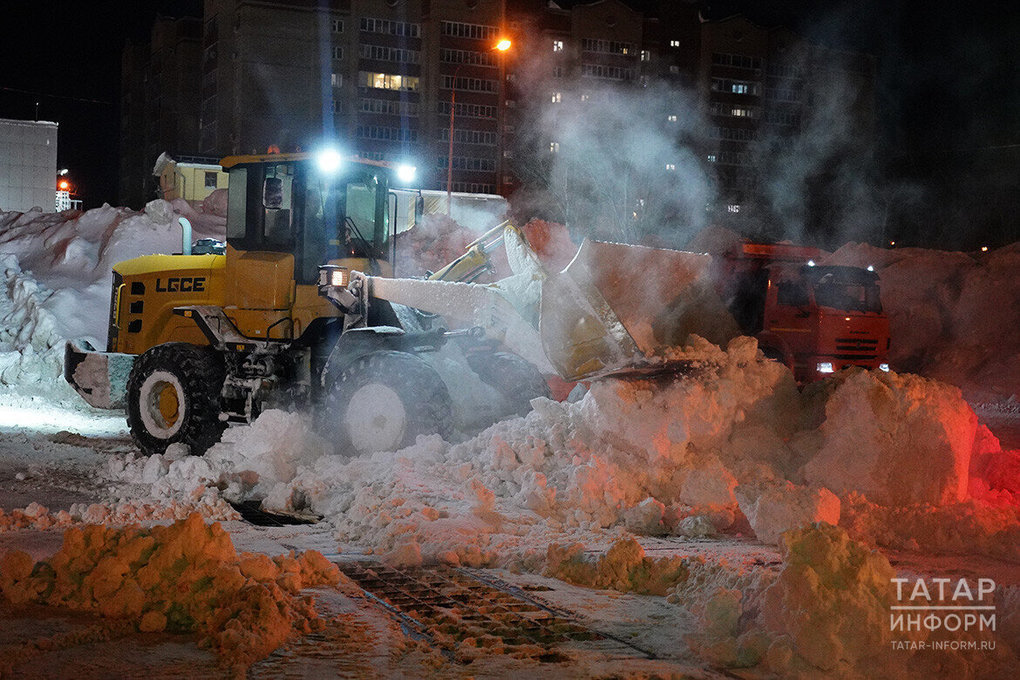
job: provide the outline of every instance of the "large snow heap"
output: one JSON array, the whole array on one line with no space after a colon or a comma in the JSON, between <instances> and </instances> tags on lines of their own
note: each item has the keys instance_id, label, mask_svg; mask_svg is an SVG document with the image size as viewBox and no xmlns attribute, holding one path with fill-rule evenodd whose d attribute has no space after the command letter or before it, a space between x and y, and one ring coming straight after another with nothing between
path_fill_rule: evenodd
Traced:
<instances>
[{"instance_id":1,"label":"large snow heap","mask_svg":"<svg viewBox=\"0 0 1020 680\"><path fill-rule=\"evenodd\" d=\"M501 422L458 444L426 436L407 449L351 459L331 455L299 415L268 410L251 427L234 429L202 459L168 456L113 458L109 472L123 482L145 483L146 494L196 498L222 493L230 499L263 498L267 509L318 513L334 524L341 541L367 545L398 564L432 560L479 565L532 559L535 548L557 540L599 543L626 531L646 535L709 535L752 531L762 541L778 544L784 531L812 522L845 523L866 539L933 550L958 548L951 535L989 553L1016 557L1019 534L1015 489L981 477L972 480L972 454L1008 458L1016 455L1000 451L955 388L916 376L851 370L800 393L786 368L761 358L753 339L738 338L724 351L697 338L685 350L703 359L694 374L664 379L599 381L575 404L536 399L529 416ZM867 519L894 510L904 518L875 536ZM954 521L963 507L983 520L970 523Z\"/></svg>"},{"instance_id":2,"label":"large snow heap","mask_svg":"<svg viewBox=\"0 0 1020 680\"><path fill-rule=\"evenodd\" d=\"M310 599L298 596L302 589L317 585L340 585L342 577L337 566L315 551L271 557L261 554L236 552L229 536L218 524L207 525L197 513L187 519L147 530L136 527L117 529L94 525L66 530L62 548L48 560L36 564L26 552L14 551L0 555L0 594L15 605L34 602L98 613L111 619L125 619L142 632L199 632L229 666L240 671L274 650L294 633L325 628Z\"/></svg>"}]
</instances>

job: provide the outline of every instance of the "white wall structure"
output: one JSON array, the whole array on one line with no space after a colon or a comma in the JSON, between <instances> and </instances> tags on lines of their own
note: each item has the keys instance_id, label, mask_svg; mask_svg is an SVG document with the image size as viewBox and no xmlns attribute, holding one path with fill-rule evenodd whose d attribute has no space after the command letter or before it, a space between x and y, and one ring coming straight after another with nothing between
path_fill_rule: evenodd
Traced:
<instances>
[{"instance_id":1,"label":"white wall structure","mask_svg":"<svg viewBox=\"0 0 1020 680\"><path fill-rule=\"evenodd\" d=\"M0 119L0 210L26 212L37 206L48 212L53 211L55 204L55 180L56 176L58 123L53 122Z\"/></svg>"}]
</instances>

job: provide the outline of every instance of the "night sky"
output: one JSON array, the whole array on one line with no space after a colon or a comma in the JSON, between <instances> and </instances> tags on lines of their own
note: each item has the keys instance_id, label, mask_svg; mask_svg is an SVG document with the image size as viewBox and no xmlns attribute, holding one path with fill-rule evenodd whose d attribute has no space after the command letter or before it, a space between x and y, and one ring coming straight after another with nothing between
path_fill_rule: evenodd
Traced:
<instances>
[{"instance_id":1,"label":"night sky","mask_svg":"<svg viewBox=\"0 0 1020 680\"><path fill-rule=\"evenodd\" d=\"M878 58L879 155L883 173L924 188L919 217L980 215L968 222L982 224L980 237L1002 242L1018 239L1016 206L1020 158L1020 57L1020 15L1014 3L943 3L914 0L865 0L861 2L809 2L805 0L736 0L712 3L713 13L742 10L762 26L784 23L806 37L825 44L870 52ZM0 117L34 119L38 101L38 118L60 122L59 167L68 167L87 208L116 201L120 51L127 39L147 39L155 14L201 16L201 0L101 0L91 3L8 0L4 4L4 38L0 42Z\"/></svg>"}]
</instances>

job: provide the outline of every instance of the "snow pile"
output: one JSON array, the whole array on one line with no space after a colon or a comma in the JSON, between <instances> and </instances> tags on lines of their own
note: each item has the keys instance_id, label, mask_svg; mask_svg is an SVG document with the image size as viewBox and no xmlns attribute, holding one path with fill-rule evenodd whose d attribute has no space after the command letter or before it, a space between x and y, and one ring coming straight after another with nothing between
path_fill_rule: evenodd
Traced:
<instances>
[{"instance_id":1,"label":"snow pile","mask_svg":"<svg viewBox=\"0 0 1020 680\"><path fill-rule=\"evenodd\" d=\"M825 419L818 431L823 438L822 449L805 465L804 474L809 483L825 486L840 494L856 491L883 505L902 505L921 502L942 505L962 500L967 496L970 462L977 426L977 416L961 398L957 388L913 375L875 372L843 372L835 380L836 388L825 404Z\"/></svg>"},{"instance_id":2,"label":"snow pile","mask_svg":"<svg viewBox=\"0 0 1020 680\"><path fill-rule=\"evenodd\" d=\"M321 630L326 624L316 613L311 598L298 595L302 589L317 585L340 585L339 568L314 551L275 557L252 553L236 553L228 534L217 524L206 525L198 515L192 515L186 520L146 530L136 528L110 529L97 525L65 531L63 547L49 560L35 564L29 554L15 550L0 557L0 593L15 606L31 602L96 612L108 618L129 619L142 631L198 632L236 673L269 654L294 633Z\"/></svg>"},{"instance_id":3,"label":"snow pile","mask_svg":"<svg viewBox=\"0 0 1020 680\"><path fill-rule=\"evenodd\" d=\"M58 325L55 316L45 305L54 298L54 293L42 286L29 274L23 273L15 255L2 255L0 259L0 274L4 278L0 282L4 294L0 298L0 385L38 386L53 381L58 373L63 351L63 337L57 330Z\"/></svg>"},{"instance_id":4,"label":"snow pile","mask_svg":"<svg viewBox=\"0 0 1020 680\"><path fill-rule=\"evenodd\" d=\"M57 527L68 527L79 523L109 526L122 526L143 522L160 522L184 519L195 513L207 520L240 520L240 516L230 505L211 490L204 489L198 501L175 499L156 500L152 498L131 500L125 499L112 503L71 504L70 509L52 512L46 507L34 501L22 509L13 509L7 512L0 508L0 532L24 530L44 530Z\"/></svg>"},{"instance_id":5,"label":"snow pile","mask_svg":"<svg viewBox=\"0 0 1020 680\"><path fill-rule=\"evenodd\" d=\"M1003 677L1012 653L1010 640L991 631L934 632L924 628L893 632L890 617L898 601L893 580L898 575L884 556L851 539L843 529L820 523L785 533L782 544L783 564L778 576L744 588L716 587L700 607L700 632L688 638L694 650L713 663L731 667L759 666L780 677L815 678L867 678L936 677L951 667L953 678ZM895 650L891 641L916 642L928 639L990 641L993 651L977 654L948 647L938 653ZM687 605L692 592L697 599L705 596L681 583L669 601Z\"/></svg>"},{"instance_id":6,"label":"snow pile","mask_svg":"<svg viewBox=\"0 0 1020 680\"><path fill-rule=\"evenodd\" d=\"M565 547L554 544L548 548L545 574L573 584L591 587L664 596L679 581L687 578L688 572L685 559L679 557L658 559L649 558L636 540L632 537L616 541L606 553L594 560L585 559L582 544Z\"/></svg>"},{"instance_id":7,"label":"snow pile","mask_svg":"<svg viewBox=\"0 0 1020 680\"><path fill-rule=\"evenodd\" d=\"M369 547L392 562L410 565L435 559L455 564L536 562L537 545L601 542L625 534L706 536L753 531L762 542L778 543L783 532L813 522L845 523L862 539L898 544L913 540L924 550L954 550L962 547L947 522L958 515L973 516L975 531L985 526L987 500L960 501L971 487L991 489L988 479L969 477L971 454L978 447L987 470L1002 470L998 442L975 436L973 416L956 389L914 376L858 371L845 373L800 394L784 367L761 359L752 339L739 338L724 351L697 339L687 347L699 360L696 372L672 378L598 381L577 404L535 399L529 416L500 422L459 444L425 436L408 449L349 459L331 455L300 415L267 410L252 426L232 429L204 458L187 457L175 449L151 458L113 457L108 468L113 479L140 485L156 498L215 501L263 498L266 509L320 514L336 527L339 539ZM998 528L972 544L987 554L1012 553L1017 523L1011 492L999 490ZM891 513L916 514L917 522L881 524Z\"/></svg>"},{"instance_id":8,"label":"snow pile","mask_svg":"<svg viewBox=\"0 0 1020 680\"><path fill-rule=\"evenodd\" d=\"M1016 331L1020 324L1020 276L1020 242L985 253L970 254L913 248L889 250L851 242L834 252L827 263L861 266L873 265L880 276L882 304L890 319L891 363L898 370L923 374L961 387L970 399L993 401L1020 399L1020 339Z\"/></svg>"}]
</instances>

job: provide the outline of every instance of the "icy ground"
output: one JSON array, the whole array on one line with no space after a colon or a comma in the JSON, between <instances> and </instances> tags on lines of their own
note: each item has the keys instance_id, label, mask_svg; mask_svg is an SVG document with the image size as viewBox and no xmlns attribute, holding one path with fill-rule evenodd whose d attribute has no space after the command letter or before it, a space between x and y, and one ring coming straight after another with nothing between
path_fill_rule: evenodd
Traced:
<instances>
[{"instance_id":1,"label":"icy ground","mask_svg":"<svg viewBox=\"0 0 1020 680\"><path fill-rule=\"evenodd\" d=\"M144 459L131 444L122 416L89 409L58 377L63 337L104 337L110 264L150 249L172 252L180 241L173 210L186 211L206 234L216 233L220 207L153 202L143 214L108 207L80 215L0 214L0 556L18 548L38 562L56 554L65 528L165 524L193 513L222 522L237 550L274 556L315 550L340 563L371 561L397 567L452 565L524 592L615 641L611 652L582 644L561 645L558 655L511 652L487 637L458 639L442 648L442 624L424 641L408 637L397 616L355 586L317 592L316 609L329 626L300 636L249 670L251 678L315 672L357 676L368 666L385 676L490 676L542 672L556 676L636 673L706 677L879 677L955 677L996 677L1015 663L1018 644L1020 422L1017 327L989 322L989 299L1006 315L1015 313L1017 245L985 255L884 251L849 245L833 257L871 259L887 284L883 290L905 367L941 377L952 385L912 375L851 372L799 391L783 368L760 359L753 342L741 339L722 349L692 337L687 351L703 360L697 373L671 380L603 381L572 404L535 400L531 414L452 439L422 438L410 448L352 460L333 456L300 415L269 410L250 426L233 428L202 459L178 450ZM24 677L136 675L182 678L223 663L185 635L135 632L85 612L1 605L0 668ZM942 640L945 632L890 633L891 578L994 579L998 630L964 639L998 643L992 651L891 649L897 637L913 643ZM229 503L253 500L270 510L323 519L313 525L267 528L241 521ZM20 593L47 569L9 585ZM928 325L924 336L909 329L912 317Z\"/></svg>"}]
</instances>

